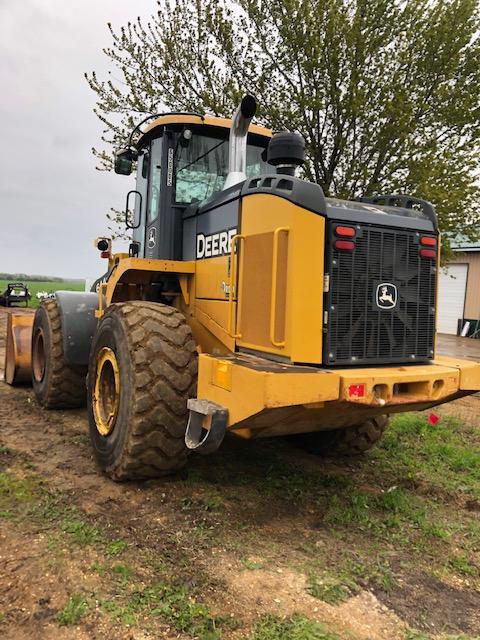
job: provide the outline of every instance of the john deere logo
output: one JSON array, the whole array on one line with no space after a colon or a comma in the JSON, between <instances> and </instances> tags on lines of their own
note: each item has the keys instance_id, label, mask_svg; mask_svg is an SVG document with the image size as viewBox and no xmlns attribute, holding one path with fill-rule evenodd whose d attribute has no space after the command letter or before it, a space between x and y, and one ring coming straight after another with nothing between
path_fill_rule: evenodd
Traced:
<instances>
[{"instance_id":1,"label":"john deere logo","mask_svg":"<svg viewBox=\"0 0 480 640\"><path fill-rule=\"evenodd\" d=\"M376 293L376 302L377 306L381 309L390 309L395 307L397 303L397 288L394 284L390 283L382 283L377 286Z\"/></svg>"},{"instance_id":2,"label":"john deere logo","mask_svg":"<svg viewBox=\"0 0 480 640\"><path fill-rule=\"evenodd\" d=\"M155 227L153 227L149 229L148 235L148 239L147 244L148 244L148 248L154 248L156 244L156 232Z\"/></svg>"}]
</instances>

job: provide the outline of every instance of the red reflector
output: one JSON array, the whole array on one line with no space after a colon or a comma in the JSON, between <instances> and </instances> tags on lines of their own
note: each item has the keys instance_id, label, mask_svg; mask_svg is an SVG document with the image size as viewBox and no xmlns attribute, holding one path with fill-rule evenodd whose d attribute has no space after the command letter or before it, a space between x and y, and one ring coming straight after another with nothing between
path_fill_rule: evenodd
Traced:
<instances>
[{"instance_id":1,"label":"red reflector","mask_svg":"<svg viewBox=\"0 0 480 640\"><path fill-rule=\"evenodd\" d=\"M356 229L352 227L340 226L336 226L335 229L335 233L337 236L348 237L354 237L356 234Z\"/></svg>"},{"instance_id":2,"label":"red reflector","mask_svg":"<svg viewBox=\"0 0 480 640\"><path fill-rule=\"evenodd\" d=\"M431 413L428 417L427 419L429 424L432 426L436 426L440 420L440 417L437 415L433 413Z\"/></svg>"},{"instance_id":3,"label":"red reflector","mask_svg":"<svg viewBox=\"0 0 480 640\"><path fill-rule=\"evenodd\" d=\"M338 250L340 250L353 251L355 247L355 243L353 241L341 240L336 240L334 244L335 248Z\"/></svg>"},{"instance_id":4,"label":"red reflector","mask_svg":"<svg viewBox=\"0 0 480 640\"><path fill-rule=\"evenodd\" d=\"M436 257L436 251L431 249L420 249L419 253L422 258L433 259L437 258Z\"/></svg>"},{"instance_id":5,"label":"red reflector","mask_svg":"<svg viewBox=\"0 0 480 640\"><path fill-rule=\"evenodd\" d=\"M348 390L349 396L350 397L360 398L365 396L365 384L354 384L350 385Z\"/></svg>"},{"instance_id":6,"label":"red reflector","mask_svg":"<svg viewBox=\"0 0 480 640\"><path fill-rule=\"evenodd\" d=\"M437 239L434 237L429 237L425 236L420 238L420 243L424 246L436 247L437 245Z\"/></svg>"},{"instance_id":7,"label":"red reflector","mask_svg":"<svg viewBox=\"0 0 480 640\"><path fill-rule=\"evenodd\" d=\"M100 255L101 258L108 258L110 257L110 253L107 251L102 251Z\"/></svg>"}]
</instances>

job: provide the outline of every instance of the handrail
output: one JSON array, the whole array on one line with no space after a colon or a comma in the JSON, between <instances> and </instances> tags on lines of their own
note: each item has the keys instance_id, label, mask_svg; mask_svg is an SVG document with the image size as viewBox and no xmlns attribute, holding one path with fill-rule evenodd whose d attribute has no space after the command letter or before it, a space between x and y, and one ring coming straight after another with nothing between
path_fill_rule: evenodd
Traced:
<instances>
[{"instance_id":1,"label":"handrail","mask_svg":"<svg viewBox=\"0 0 480 640\"><path fill-rule=\"evenodd\" d=\"M98 310L95 311L95 316L96 318L100 318L102 317L104 313L103 302L104 291L106 292L108 285L108 281L104 282L99 283L98 293L99 299L99 303Z\"/></svg>"},{"instance_id":2,"label":"handrail","mask_svg":"<svg viewBox=\"0 0 480 640\"><path fill-rule=\"evenodd\" d=\"M278 255L278 246L280 233L284 232L288 234L290 230L288 227L279 227L274 231L273 244L271 288L270 315L270 333L269 331L270 342L277 347L285 347L285 340L281 341L276 341L275 338L276 314L277 288Z\"/></svg>"},{"instance_id":3,"label":"handrail","mask_svg":"<svg viewBox=\"0 0 480 640\"><path fill-rule=\"evenodd\" d=\"M235 282L237 278L237 262L235 248L237 241L245 240L245 235L238 234L233 236L231 240L230 266L230 270L228 306L228 334L233 338L242 338L241 333L232 333L233 317L233 295ZM241 272L238 279L237 296L237 318L239 318L239 295L241 280ZM238 325L234 328L238 331Z\"/></svg>"}]
</instances>

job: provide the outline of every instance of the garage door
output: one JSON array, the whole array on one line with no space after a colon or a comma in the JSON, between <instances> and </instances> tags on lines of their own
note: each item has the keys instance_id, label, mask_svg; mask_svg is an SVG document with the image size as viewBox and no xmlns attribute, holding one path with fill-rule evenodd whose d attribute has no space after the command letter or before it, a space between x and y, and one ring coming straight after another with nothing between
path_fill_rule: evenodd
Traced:
<instances>
[{"instance_id":1,"label":"garage door","mask_svg":"<svg viewBox=\"0 0 480 640\"><path fill-rule=\"evenodd\" d=\"M458 319L463 318L464 312L464 306L468 267L468 264L457 264L449 266L446 270L442 269L440 273L439 286L437 326L437 331L441 333L456 334L457 330Z\"/></svg>"}]
</instances>

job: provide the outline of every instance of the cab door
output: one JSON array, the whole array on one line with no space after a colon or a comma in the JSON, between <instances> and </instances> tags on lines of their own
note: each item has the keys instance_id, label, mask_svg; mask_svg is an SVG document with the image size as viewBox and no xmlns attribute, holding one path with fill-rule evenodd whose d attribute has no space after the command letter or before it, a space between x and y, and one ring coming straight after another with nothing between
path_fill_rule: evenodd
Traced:
<instances>
[{"instance_id":1,"label":"cab door","mask_svg":"<svg viewBox=\"0 0 480 640\"><path fill-rule=\"evenodd\" d=\"M150 147L147 147L139 157L137 165L137 172L136 187L137 193L135 197L135 217L134 215L135 225L139 226L134 229L132 238L134 242L138 243L139 247L138 257L145 257L146 214L147 210L148 179L150 159Z\"/></svg>"},{"instance_id":2,"label":"cab door","mask_svg":"<svg viewBox=\"0 0 480 640\"><path fill-rule=\"evenodd\" d=\"M146 201L146 213L145 258L158 258L159 230L159 213L161 208L162 164L163 136L151 140L148 174L148 190Z\"/></svg>"}]
</instances>

